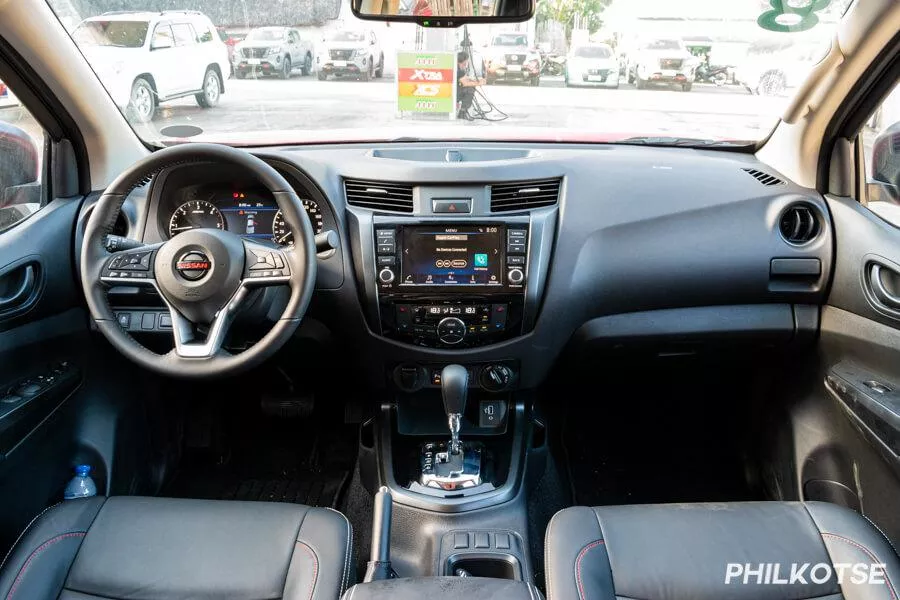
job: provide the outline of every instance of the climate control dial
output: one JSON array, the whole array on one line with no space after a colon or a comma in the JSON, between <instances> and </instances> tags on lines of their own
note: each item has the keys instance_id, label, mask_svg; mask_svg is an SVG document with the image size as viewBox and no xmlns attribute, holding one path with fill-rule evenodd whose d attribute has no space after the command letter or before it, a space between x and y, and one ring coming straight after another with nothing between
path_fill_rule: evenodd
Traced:
<instances>
[{"instance_id":1,"label":"climate control dial","mask_svg":"<svg viewBox=\"0 0 900 600\"><path fill-rule=\"evenodd\" d=\"M448 317L441 320L437 326L437 335L440 341L446 344L451 345L457 344L461 342L465 336L466 332L466 323L459 318L455 317Z\"/></svg>"}]
</instances>

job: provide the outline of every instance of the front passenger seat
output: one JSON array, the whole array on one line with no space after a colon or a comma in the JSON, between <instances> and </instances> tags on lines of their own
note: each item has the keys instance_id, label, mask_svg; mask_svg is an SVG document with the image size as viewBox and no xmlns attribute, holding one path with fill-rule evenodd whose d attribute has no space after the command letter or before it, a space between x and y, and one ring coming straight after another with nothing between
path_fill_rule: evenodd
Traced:
<instances>
[{"instance_id":1,"label":"front passenger seat","mask_svg":"<svg viewBox=\"0 0 900 600\"><path fill-rule=\"evenodd\" d=\"M58 598L66 600L110 599L173 600L181 598L337 600L349 583L352 532L347 518L333 510L287 504L138 497L99 497L64 502L42 513L23 533L0 568L0 598L8 600Z\"/></svg>"},{"instance_id":2,"label":"front passenger seat","mask_svg":"<svg viewBox=\"0 0 900 600\"><path fill-rule=\"evenodd\" d=\"M613 506L596 508L576 507L558 512L549 524L546 537L546 567L548 600L609 600L622 599L661 600L745 600L899 600L900 560L887 538L860 514L836 505L817 502L798 503L750 502L744 503ZM852 568L865 564L865 578Z\"/></svg>"}]
</instances>

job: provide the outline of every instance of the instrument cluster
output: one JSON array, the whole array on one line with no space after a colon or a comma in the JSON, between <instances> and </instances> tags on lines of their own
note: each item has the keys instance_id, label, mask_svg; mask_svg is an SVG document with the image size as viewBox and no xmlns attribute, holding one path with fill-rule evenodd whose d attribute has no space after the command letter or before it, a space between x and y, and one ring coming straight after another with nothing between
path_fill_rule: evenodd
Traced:
<instances>
[{"instance_id":1,"label":"instrument cluster","mask_svg":"<svg viewBox=\"0 0 900 600\"><path fill-rule=\"evenodd\" d=\"M160 225L169 239L187 230L202 228L213 228L227 230L247 238L273 241L280 245L287 246L293 244L293 233L287 224L271 193L263 188L255 187L225 186L214 184L190 186L182 190L182 196L173 210ZM303 206L316 235L326 229L322 209L316 201L301 195Z\"/></svg>"}]
</instances>

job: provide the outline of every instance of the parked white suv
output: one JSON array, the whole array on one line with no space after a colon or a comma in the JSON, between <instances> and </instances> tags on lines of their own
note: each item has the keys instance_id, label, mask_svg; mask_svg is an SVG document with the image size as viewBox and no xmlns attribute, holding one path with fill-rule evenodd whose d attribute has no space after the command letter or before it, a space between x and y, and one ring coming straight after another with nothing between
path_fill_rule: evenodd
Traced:
<instances>
[{"instance_id":1,"label":"parked white suv","mask_svg":"<svg viewBox=\"0 0 900 600\"><path fill-rule=\"evenodd\" d=\"M164 11L160 12L116 12L86 19L73 31L73 37L116 103L127 110L129 118L139 122L147 122L152 119L159 103L194 94L199 105L205 108L216 106L224 89L224 75L229 73L228 51L209 18L196 11Z\"/></svg>"}]
</instances>

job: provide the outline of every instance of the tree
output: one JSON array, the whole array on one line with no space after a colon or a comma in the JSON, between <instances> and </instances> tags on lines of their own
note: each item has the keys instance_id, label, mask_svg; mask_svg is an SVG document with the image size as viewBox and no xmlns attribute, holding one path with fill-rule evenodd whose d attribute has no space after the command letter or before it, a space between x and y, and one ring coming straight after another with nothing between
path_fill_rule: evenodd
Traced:
<instances>
[{"instance_id":1,"label":"tree","mask_svg":"<svg viewBox=\"0 0 900 600\"><path fill-rule=\"evenodd\" d=\"M567 44L571 41L572 32L576 24L593 34L603 25L602 14L612 0L537 0L537 21L556 21L564 26Z\"/></svg>"}]
</instances>

